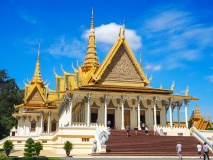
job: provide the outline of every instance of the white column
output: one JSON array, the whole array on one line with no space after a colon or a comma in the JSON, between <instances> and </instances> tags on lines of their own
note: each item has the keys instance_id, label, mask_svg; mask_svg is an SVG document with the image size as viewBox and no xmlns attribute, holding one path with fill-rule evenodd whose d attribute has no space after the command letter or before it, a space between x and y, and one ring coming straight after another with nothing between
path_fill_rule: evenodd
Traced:
<instances>
[{"instance_id":1,"label":"white column","mask_svg":"<svg viewBox=\"0 0 213 160\"><path fill-rule=\"evenodd\" d=\"M170 97L169 102L170 116L170 127L172 128L173 127L172 114L172 106L173 98L171 98Z\"/></svg>"},{"instance_id":2,"label":"white column","mask_svg":"<svg viewBox=\"0 0 213 160\"><path fill-rule=\"evenodd\" d=\"M123 96L121 97L122 101L122 118L121 123L122 121L121 126L121 130L125 130L124 121L124 106L125 100L125 96Z\"/></svg>"},{"instance_id":3,"label":"white column","mask_svg":"<svg viewBox=\"0 0 213 160\"><path fill-rule=\"evenodd\" d=\"M156 109L157 101L157 97L155 97L153 98L154 104L154 126L157 126L156 117Z\"/></svg>"},{"instance_id":4,"label":"white column","mask_svg":"<svg viewBox=\"0 0 213 160\"><path fill-rule=\"evenodd\" d=\"M19 115L18 117L16 117L18 121L17 130L17 134L15 135L19 135L20 131L20 127L18 126L22 123L20 123L20 119L21 119Z\"/></svg>"},{"instance_id":5,"label":"white column","mask_svg":"<svg viewBox=\"0 0 213 160\"><path fill-rule=\"evenodd\" d=\"M141 96L138 96L138 130L141 130L140 117L140 108Z\"/></svg>"},{"instance_id":6,"label":"white column","mask_svg":"<svg viewBox=\"0 0 213 160\"><path fill-rule=\"evenodd\" d=\"M50 132L50 122L51 116L50 118L51 114L51 111L48 111L48 135Z\"/></svg>"},{"instance_id":7,"label":"white column","mask_svg":"<svg viewBox=\"0 0 213 160\"><path fill-rule=\"evenodd\" d=\"M26 123L25 125L26 122L26 118L28 117L24 116L23 115L24 128L24 135L26 135Z\"/></svg>"},{"instance_id":8,"label":"white column","mask_svg":"<svg viewBox=\"0 0 213 160\"><path fill-rule=\"evenodd\" d=\"M104 122L106 128L107 126L107 103L108 95L104 95L105 100L104 103Z\"/></svg>"},{"instance_id":9,"label":"white column","mask_svg":"<svg viewBox=\"0 0 213 160\"><path fill-rule=\"evenodd\" d=\"M180 108L182 104L183 103L177 102L177 106L178 120L178 127L180 127Z\"/></svg>"},{"instance_id":10,"label":"white column","mask_svg":"<svg viewBox=\"0 0 213 160\"><path fill-rule=\"evenodd\" d=\"M185 110L185 118L186 128L188 128L188 115L187 112L188 114L188 109L189 103L190 101L186 99L184 100Z\"/></svg>"},{"instance_id":11,"label":"white column","mask_svg":"<svg viewBox=\"0 0 213 160\"><path fill-rule=\"evenodd\" d=\"M90 124L90 102L91 94L88 94L87 97L88 101L87 110L87 126L91 125Z\"/></svg>"},{"instance_id":12,"label":"white column","mask_svg":"<svg viewBox=\"0 0 213 160\"><path fill-rule=\"evenodd\" d=\"M40 134L42 134L43 130L43 112L40 113L41 121L41 127Z\"/></svg>"},{"instance_id":13,"label":"white column","mask_svg":"<svg viewBox=\"0 0 213 160\"><path fill-rule=\"evenodd\" d=\"M70 102L69 109L69 115L68 113L69 124L71 127L72 123L72 100L73 94L69 94L68 96L69 104Z\"/></svg>"}]
</instances>

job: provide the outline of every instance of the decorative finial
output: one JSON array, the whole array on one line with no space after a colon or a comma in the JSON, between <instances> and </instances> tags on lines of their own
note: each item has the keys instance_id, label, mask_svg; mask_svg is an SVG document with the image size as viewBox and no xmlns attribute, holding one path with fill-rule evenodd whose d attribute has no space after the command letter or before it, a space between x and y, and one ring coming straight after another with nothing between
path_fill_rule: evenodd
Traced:
<instances>
[{"instance_id":1,"label":"decorative finial","mask_svg":"<svg viewBox=\"0 0 213 160\"><path fill-rule=\"evenodd\" d=\"M162 89L162 84L160 82L160 89Z\"/></svg>"},{"instance_id":2,"label":"decorative finial","mask_svg":"<svg viewBox=\"0 0 213 160\"><path fill-rule=\"evenodd\" d=\"M152 79L152 74L149 79L150 82Z\"/></svg>"},{"instance_id":3,"label":"decorative finial","mask_svg":"<svg viewBox=\"0 0 213 160\"><path fill-rule=\"evenodd\" d=\"M125 21L123 21L122 30L122 39L125 39Z\"/></svg>"},{"instance_id":4,"label":"decorative finial","mask_svg":"<svg viewBox=\"0 0 213 160\"><path fill-rule=\"evenodd\" d=\"M32 79L33 82L42 82L41 74L40 69L40 44L39 42L38 49L38 56L35 69L34 75Z\"/></svg>"},{"instance_id":5,"label":"decorative finial","mask_svg":"<svg viewBox=\"0 0 213 160\"><path fill-rule=\"evenodd\" d=\"M54 66L53 71L56 77L57 76L58 76L55 71L55 67Z\"/></svg>"},{"instance_id":6,"label":"decorative finial","mask_svg":"<svg viewBox=\"0 0 213 160\"><path fill-rule=\"evenodd\" d=\"M185 93L185 96L188 96L189 89L188 85L187 85Z\"/></svg>"},{"instance_id":7,"label":"decorative finial","mask_svg":"<svg viewBox=\"0 0 213 160\"><path fill-rule=\"evenodd\" d=\"M94 27L94 10L92 6L92 14L91 21L90 32L93 33L94 33L95 29L94 31L95 28Z\"/></svg>"},{"instance_id":8,"label":"decorative finial","mask_svg":"<svg viewBox=\"0 0 213 160\"><path fill-rule=\"evenodd\" d=\"M119 33L118 37L120 40L121 34L121 29L122 31L121 25L120 23Z\"/></svg>"},{"instance_id":9,"label":"decorative finial","mask_svg":"<svg viewBox=\"0 0 213 160\"><path fill-rule=\"evenodd\" d=\"M76 63L78 67L79 69L80 67L78 63L78 60L76 60Z\"/></svg>"},{"instance_id":10,"label":"decorative finial","mask_svg":"<svg viewBox=\"0 0 213 160\"><path fill-rule=\"evenodd\" d=\"M140 49L140 65L142 69L142 53Z\"/></svg>"},{"instance_id":11,"label":"decorative finial","mask_svg":"<svg viewBox=\"0 0 213 160\"><path fill-rule=\"evenodd\" d=\"M174 91L175 84L174 79L171 86L171 90Z\"/></svg>"}]
</instances>

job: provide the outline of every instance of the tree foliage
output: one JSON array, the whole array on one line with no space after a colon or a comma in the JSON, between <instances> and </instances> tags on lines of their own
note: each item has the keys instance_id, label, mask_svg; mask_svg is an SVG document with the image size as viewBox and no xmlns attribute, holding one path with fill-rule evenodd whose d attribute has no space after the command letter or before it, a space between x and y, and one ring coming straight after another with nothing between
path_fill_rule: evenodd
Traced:
<instances>
[{"instance_id":1,"label":"tree foliage","mask_svg":"<svg viewBox=\"0 0 213 160\"><path fill-rule=\"evenodd\" d=\"M18 85L16 83L15 79L9 77L9 76L6 71L7 70L0 70L0 131L1 129L0 135L0 139L4 138L8 136L12 127L17 125L17 120L11 116L14 111L14 104L21 104L23 100L24 92L24 91L19 89Z\"/></svg>"},{"instance_id":2,"label":"tree foliage","mask_svg":"<svg viewBox=\"0 0 213 160\"><path fill-rule=\"evenodd\" d=\"M13 141L7 140L6 140L3 145L3 148L7 156L9 156L9 155L11 151L14 147L13 143L11 142Z\"/></svg>"},{"instance_id":3,"label":"tree foliage","mask_svg":"<svg viewBox=\"0 0 213 160\"><path fill-rule=\"evenodd\" d=\"M32 138L28 138L25 145L24 154L25 157L29 158L35 155L36 155L35 150L35 144L33 139Z\"/></svg>"}]
</instances>

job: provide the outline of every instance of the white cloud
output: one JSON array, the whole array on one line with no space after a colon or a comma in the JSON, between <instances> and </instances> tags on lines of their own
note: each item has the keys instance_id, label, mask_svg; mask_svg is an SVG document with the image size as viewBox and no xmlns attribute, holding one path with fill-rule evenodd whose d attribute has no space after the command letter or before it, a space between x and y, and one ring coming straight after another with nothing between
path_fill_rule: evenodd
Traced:
<instances>
[{"instance_id":1,"label":"white cloud","mask_svg":"<svg viewBox=\"0 0 213 160\"><path fill-rule=\"evenodd\" d=\"M18 12L20 17L26 21L32 24L36 24L37 23L36 19L31 16L30 16L23 12L20 11Z\"/></svg>"},{"instance_id":2,"label":"white cloud","mask_svg":"<svg viewBox=\"0 0 213 160\"><path fill-rule=\"evenodd\" d=\"M209 33L213 33L213 26L202 24L199 23L199 19L192 14L188 12L182 11L175 9L167 9L167 10L156 13L146 20L142 27L143 35L143 39L145 39L147 52L149 54L155 54L155 61L160 61L163 65L167 66L166 69L172 69L185 66L187 61L196 61L200 60L208 54L205 51L206 48L213 48L213 36Z\"/></svg>"},{"instance_id":3,"label":"white cloud","mask_svg":"<svg viewBox=\"0 0 213 160\"><path fill-rule=\"evenodd\" d=\"M118 37L120 28L120 25L119 25L115 23L111 23L109 24L103 24L100 26L95 28L95 32L96 40L97 43L101 43L111 45L115 43ZM141 43L141 37L138 35L137 35L135 30L129 29L125 29L125 36L127 41L130 46L131 49L136 50L140 48L141 48L142 44ZM89 34L89 30L88 30L84 32L82 36L84 37L82 38L88 39Z\"/></svg>"},{"instance_id":4,"label":"white cloud","mask_svg":"<svg viewBox=\"0 0 213 160\"><path fill-rule=\"evenodd\" d=\"M47 53L48 52L53 55L58 56L58 55L67 56L73 58L80 58L80 59L84 58L85 54L86 51L83 48L87 49L85 48L86 44L84 44L84 43L80 41L75 39L76 40L69 40L71 41L66 40L63 36L62 38L57 39L55 43L51 47L47 49Z\"/></svg>"},{"instance_id":5,"label":"white cloud","mask_svg":"<svg viewBox=\"0 0 213 160\"><path fill-rule=\"evenodd\" d=\"M213 75L209 75L211 76L206 76L205 79L208 80L208 81L213 83Z\"/></svg>"},{"instance_id":6,"label":"white cloud","mask_svg":"<svg viewBox=\"0 0 213 160\"><path fill-rule=\"evenodd\" d=\"M147 65L143 68L146 70L150 70L155 71L161 70L162 66L160 65L146 64Z\"/></svg>"}]
</instances>

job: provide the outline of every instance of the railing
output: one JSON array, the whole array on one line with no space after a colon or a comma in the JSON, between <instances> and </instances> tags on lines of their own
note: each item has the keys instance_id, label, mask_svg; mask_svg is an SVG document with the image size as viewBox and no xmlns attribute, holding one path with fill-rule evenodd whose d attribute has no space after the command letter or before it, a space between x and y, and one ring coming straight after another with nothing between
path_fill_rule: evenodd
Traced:
<instances>
[{"instance_id":1,"label":"railing","mask_svg":"<svg viewBox=\"0 0 213 160\"><path fill-rule=\"evenodd\" d=\"M213 143L210 141L205 137L194 127L192 127L192 132L194 132L196 138L196 135L201 141L202 139L202 141L207 143L211 150L212 152L213 150Z\"/></svg>"},{"instance_id":2,"label":"railing","mask_svg":"<svg viewBox=\"0 0 213 160\"><path fill-rule=\"evenodd\" d=\"M96 123L95 128L96 128L96 136L95 136L96 137L95 139L97 143L97 149L98 149L98 151L100 153L101 152L101 141L99 137L100 136L100 130L98 124ZM93 145L95 145L94 143ZM97 137L96 136L97 136ZM94 146L93 146L94 147Z\"/></svg>"}]
</instances>

